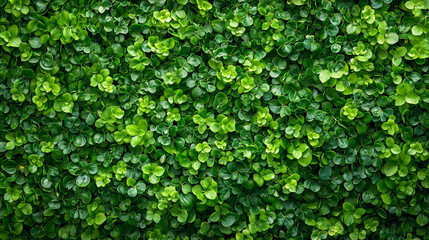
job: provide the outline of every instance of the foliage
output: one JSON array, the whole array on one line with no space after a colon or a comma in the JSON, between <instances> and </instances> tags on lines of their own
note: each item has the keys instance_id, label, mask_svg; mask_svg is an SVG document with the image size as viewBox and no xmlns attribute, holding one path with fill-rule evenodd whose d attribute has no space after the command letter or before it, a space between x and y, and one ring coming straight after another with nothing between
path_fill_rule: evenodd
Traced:
<instances>
[{"instance_id":1,"label":"foliage","mask_svg":"<svg viewBox=\"0 0 429 240\"><path fill-rule=\"evenodd\" d=\"M313 239L429 239L429 0L289 0L285 1L161 0L129 1L107 0L95 1L73 0L0 0L0 239Z\"/></svg>"}]
</instances>

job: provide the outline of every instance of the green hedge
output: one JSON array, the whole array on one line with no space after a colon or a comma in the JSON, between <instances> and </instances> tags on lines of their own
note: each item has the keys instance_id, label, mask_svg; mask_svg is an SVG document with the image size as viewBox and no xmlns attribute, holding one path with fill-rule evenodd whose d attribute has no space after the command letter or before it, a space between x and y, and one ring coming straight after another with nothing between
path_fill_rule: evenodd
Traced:
<instances>
[{"instance_id":1,"label":"green hedge","mask_svg":"<svg viewBox=\"0 0 429 240\"><path fill-rule=\"evenodd\" d=\"M273 0L143 0L70 0L0 0L0 239L238 239L393 239L429 239L429 30L429 0Z\"/></svg>"}]
</instances>

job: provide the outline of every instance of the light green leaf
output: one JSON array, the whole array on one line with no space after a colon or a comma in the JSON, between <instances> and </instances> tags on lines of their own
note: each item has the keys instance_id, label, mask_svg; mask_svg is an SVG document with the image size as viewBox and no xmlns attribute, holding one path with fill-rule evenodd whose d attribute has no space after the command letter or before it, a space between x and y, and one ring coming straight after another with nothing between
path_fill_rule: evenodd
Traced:
<instances>
[{"instance_id":1,"label":"light green leaf","mask_svg":"<svg viewBox=\"0 0 429 240\"><path fill-rule=\"evenodd\" d=\"M94 219L94 221L97 225L101 225L106 221L106 217L105 214L100 212L101 213L97 213Z\"/></svg>"},{"instance_id":2,"label":"light green leaf","mask_svg":"<svg viewBox=\"0 0 429 240\"><path fill-rule=\"evenodd\" d=\"M394 175L398 170L398 165L395 163L389 162L385 164L384 164L382 168L381 169L381 170L385 175L389 177Z\"/></svg>"},{"instance_id":3,"label":"light green leaf","mask_svg":"<svg viewBox=\"0 0 429 240\"><path fill-rule=\"evenodd\" d=\"M212 190L209 190L205 192L205 196L209 199L212 200L216 199L217 195L216 191Z\"/></svg>"},{"instance_id":4,"label":"light green leaf","mask_svg":"<svg viewBox=\"0 0 429 240\"><path fill-rule=\"evenodd\" d=\"M322 83L323 83L327 82L330 78L330 72L327 70L322 70L319 74L319 78Z\"/></svg>"},{"instance_id":5,"label":"light green leaf","mask_svg":"<svg viewBox=\"0 0 429 240\"><path fill-rule=\"evenodd\" d=\"M392 45L398 42L399 41L399 37L397 33L388 33L387 35L386 33L385 39L388 44Z\"/></svg>"}]
</instances>

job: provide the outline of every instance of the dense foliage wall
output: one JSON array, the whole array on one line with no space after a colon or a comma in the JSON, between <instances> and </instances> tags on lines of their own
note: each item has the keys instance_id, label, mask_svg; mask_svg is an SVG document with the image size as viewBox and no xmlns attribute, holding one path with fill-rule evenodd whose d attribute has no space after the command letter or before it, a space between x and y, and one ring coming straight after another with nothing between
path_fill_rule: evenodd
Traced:
<instances>
[{"instance_id":1,"label":"dense foliage wall","mask_svg":"<svg viewBox=\"0 0 429 240\"><path fill-rule=\"evenodd\" d=\"M289 0L235 1L213 0L93 0L0 0L0 239L314 239L429 239L429 72L429 0Z\"/></svg>"}]
</instances>

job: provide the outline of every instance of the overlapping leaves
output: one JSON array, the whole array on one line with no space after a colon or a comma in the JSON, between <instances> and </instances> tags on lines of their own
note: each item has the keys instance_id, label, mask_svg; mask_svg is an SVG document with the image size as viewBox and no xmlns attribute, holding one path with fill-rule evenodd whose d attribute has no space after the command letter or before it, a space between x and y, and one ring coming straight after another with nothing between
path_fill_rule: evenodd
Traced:
<instances>
[{"instance_id":1,"label":"overlapping leaves","mask_svg":"<svg viewBox=\"0 0 429 240\"><path fill-rule=\"evenodd\" d=\"M429 222L429 138L429 75L428 70L429 45L428 0L366 0L362 1L330 0L247 1L165 0L131 1L0 0L0 239L227 239L427 239Z\"/></svg>"}]
</instances>

